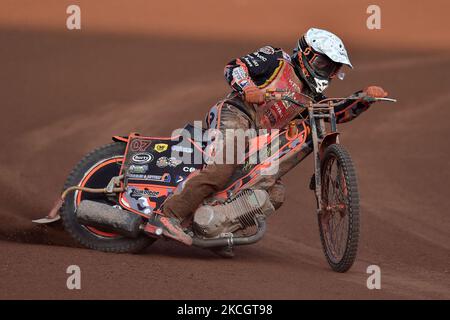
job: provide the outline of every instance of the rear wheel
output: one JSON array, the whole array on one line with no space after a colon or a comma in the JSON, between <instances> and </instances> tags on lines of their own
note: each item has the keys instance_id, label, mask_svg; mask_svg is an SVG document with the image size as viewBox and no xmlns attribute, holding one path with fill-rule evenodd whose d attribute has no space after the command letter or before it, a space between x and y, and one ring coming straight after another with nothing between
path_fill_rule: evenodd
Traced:
<instances>
[{"instance_id":1,"label":"rear wheel","mask_svg":"<svg viewBox=\"0 0 450 320\"><path fill-rule=\"evenodd\" d=\"M66 231L78 242L84 246L93 249L107 252L124 253L135 253L140 251L156 240L145 236L134 238L127 238L121 235L84 225L78 223L76 216L76 209L79 203L83 200L91 200L109 204L113 206L117 204L117 199L108 197L104 194L98 194L76 191L67 196L61 210L61 217ZM112 177L119 175L120 170L124 157L126 145L122 142L115 142L96 149L88 154L78 163L69 176L64 186L64 189L73 186L80 186L94 188L104 188L108 183Z\"/></svg>"},{"instance_id":2,"label":"rear wheel","mask_svg":"<svg viewBox=\"0 0 450 320\"><path fill-rule=\"evenodd\" d=\"M356 173L353 163L349 154L343 146L337 144L333 144L327 148L322 162L321 192L322 198L321 211L318 217L321 240L326 259L333 270L339 272L345 272L349 270L353 264L356 257L359 238L359 223L360 219L359 206L359 197Z\"/></svg>"}]
</instances>

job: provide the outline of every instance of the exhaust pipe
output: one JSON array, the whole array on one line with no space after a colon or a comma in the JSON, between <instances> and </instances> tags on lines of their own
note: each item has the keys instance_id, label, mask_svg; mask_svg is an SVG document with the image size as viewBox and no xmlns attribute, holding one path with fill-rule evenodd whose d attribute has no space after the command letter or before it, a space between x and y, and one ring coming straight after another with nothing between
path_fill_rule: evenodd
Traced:
<instances>
[{"instance_id":1,"label":"exhaust pipe","mask_svg":"<svg viewBox=\"0 0 450 320\"><path fill-rule=\"evenodd\" d=\"M103 229L106 231L118 233L124 236L134 238L138 237L143 220L141 216L130 212L126 210L122 210L103 203L87 200L82 200L79 205L76 212L77 219L80 224L96 227Z\"/></svg>"},{"instance_id":2,"label":"exhaust pipe","mask_svg":"<svg viewBox=\"0 0 450 320\"><path fill-rule=\"evenodd\" d=\"M247 245L255 243L261 239L265 233L266 229L266 222L264 216L257 216L256 219L257 231L255 234L248 237L231 237L233 236L228 237L208 239L201 238L195 237L193 239L193 246L205 248L220 247L228 246L230 247L240 245Z\"/></svg>"}]
</instances>

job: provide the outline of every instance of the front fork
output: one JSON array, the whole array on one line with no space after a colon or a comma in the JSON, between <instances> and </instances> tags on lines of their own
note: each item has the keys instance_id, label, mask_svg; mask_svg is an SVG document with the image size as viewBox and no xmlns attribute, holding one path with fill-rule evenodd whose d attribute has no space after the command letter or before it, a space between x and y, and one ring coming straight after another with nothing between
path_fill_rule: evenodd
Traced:
<instances>
[{"instance_id":1,"label":"front fork","mask_svg":"<svg viewBox=\"0 0 450 320\"><path fill-rule=\"evenodd\" d=\"M330 103L328 107L313 108L311 104L308 106L308 110L312 134L314 165L314 172L315 192L317 203L317 214L322 213L322 194L321 189L322 179L321 164L325 149L330 144L328 140L331 140L335 143L339 143L335 114L334 109ZM325 119L329 119L331 132L327 135L326 132ZM324 143L326 139L328 143Z\"/></svg>"}]
</instances>

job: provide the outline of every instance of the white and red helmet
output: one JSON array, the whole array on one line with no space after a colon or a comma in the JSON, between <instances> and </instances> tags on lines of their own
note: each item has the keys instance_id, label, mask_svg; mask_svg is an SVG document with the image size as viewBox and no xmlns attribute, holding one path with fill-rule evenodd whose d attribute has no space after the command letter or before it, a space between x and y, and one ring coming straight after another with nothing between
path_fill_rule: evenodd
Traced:
<instances>
[{"instance_id":1,"label":"white and red helmet","mask_svg":"<svg viewBox=\"0 0 450 320\"><path fill-rule=\"evenodd\" d=\"M337 75L342 79L344 74L339 72L343 65L353 68L342 40L334 34L325 30L314 28L310 28L298 41L297 47L294 50L293 62L299 74L307 84L314 94L320 94L327 88L329 81Z\"/></svg>"}]
</instances>

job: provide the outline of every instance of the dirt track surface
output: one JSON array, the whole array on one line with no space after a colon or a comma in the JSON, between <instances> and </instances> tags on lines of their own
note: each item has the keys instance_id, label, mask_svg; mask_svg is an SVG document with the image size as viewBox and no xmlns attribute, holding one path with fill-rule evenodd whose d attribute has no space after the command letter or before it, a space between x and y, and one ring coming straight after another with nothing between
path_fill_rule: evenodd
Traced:
<instances>
[{"instance_id":1,"label":"dirt track surface","mask_svg":"<svg viewBox=\"0 0 450 320\"><path fill-rule=\"evenodd\" d=\"M4 27L0 29L2 72L0 79L1 95L0 141L3 151L0 155L0 298L126 298L135 299L148 298L191 299L246 298L250 299L347 298L402 298L450 298L450 201L446 184L450 180L448 143L450 108L450 52L437 49L433 51L372 48L353 42L349 44L355 70L348 74L346 81L333 84L328 96L349 94L369 84L380 84L400 101L396 104L378 104L353 122L340 126L342 143L349 149L358 168L362 210L361 239L357 262L347 274L336 274L329 269L321 250L312 192L307 187L312 170L311 157L284 178L288 191L286 203L269 221L268 232L260 243L236 250L237 256L232 260L223 260L204 250L186 247L170 242L158 241L142 255L122 255L101 253L77 247L59 227L33 227L28 220L44 215L52 205L69 171L83 155L96 146L108 143L112 135L137 131L150 135L169 135L172 129L202 118L207 109L228 91L221 70L230 59L260 47L267 42L240 40L197 40L167 36L47 31ZM82 290L72 291L66 289L66 268L74 263L82 269ZM382 272L382 290L368 290L366 268L373 264L380 265ZM290 50L292 43L285 41L270 43Z\"/></svg>"}]
</instances>

